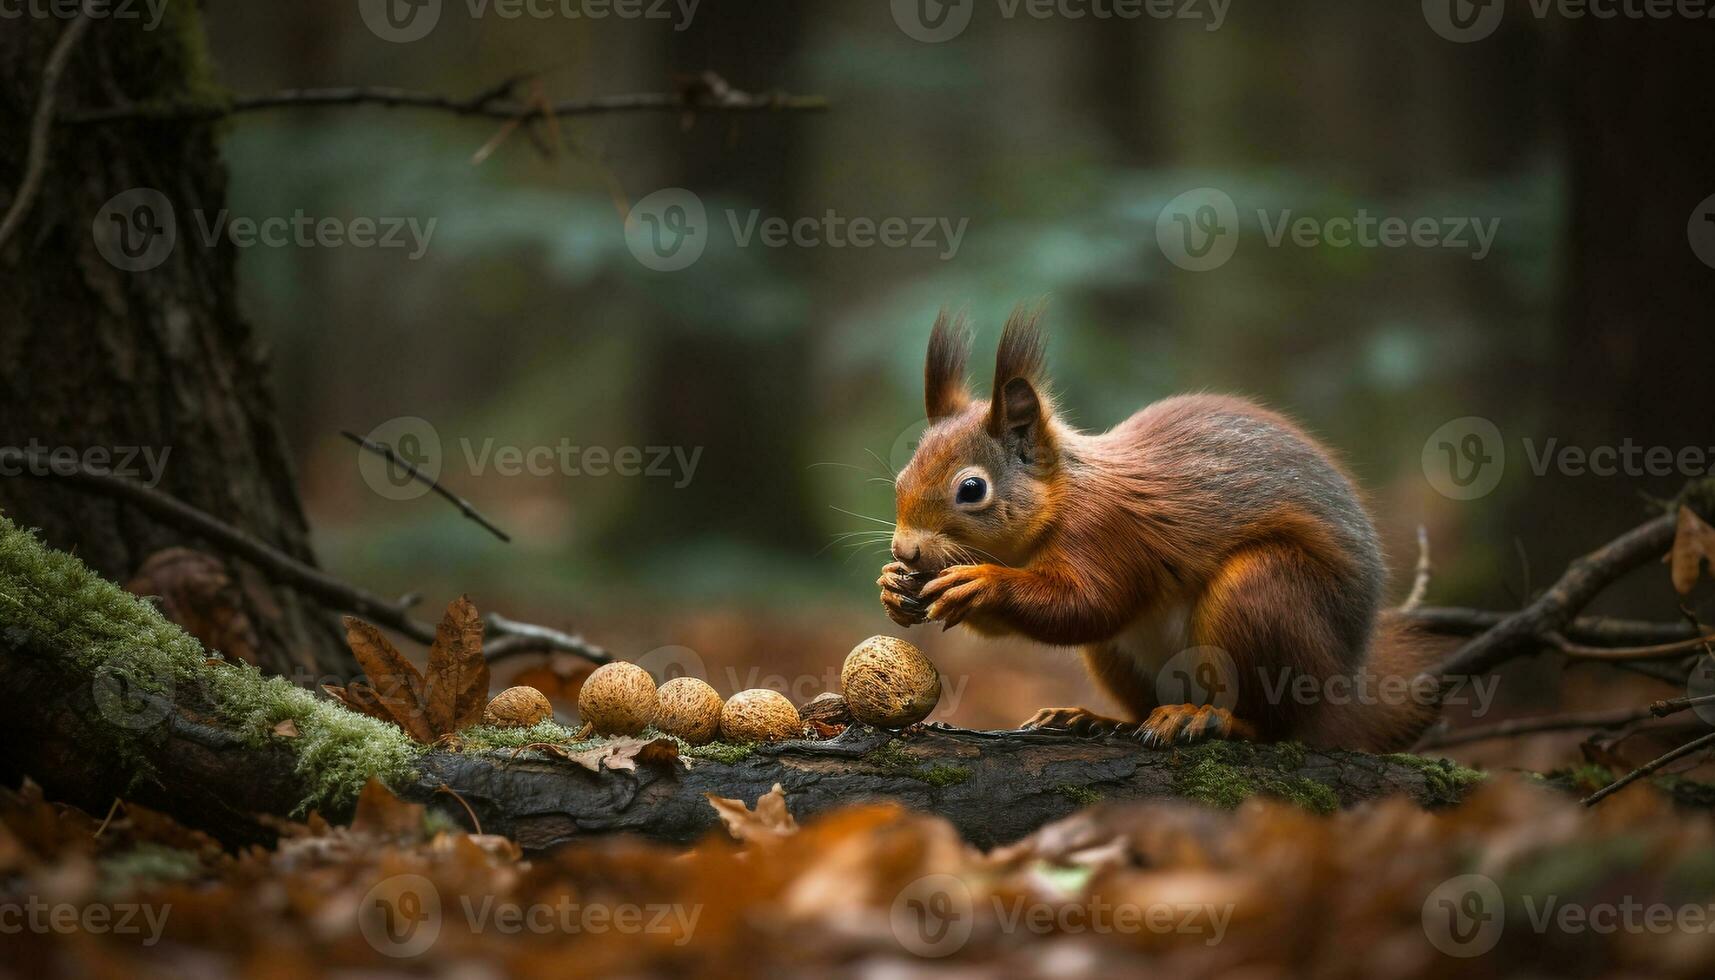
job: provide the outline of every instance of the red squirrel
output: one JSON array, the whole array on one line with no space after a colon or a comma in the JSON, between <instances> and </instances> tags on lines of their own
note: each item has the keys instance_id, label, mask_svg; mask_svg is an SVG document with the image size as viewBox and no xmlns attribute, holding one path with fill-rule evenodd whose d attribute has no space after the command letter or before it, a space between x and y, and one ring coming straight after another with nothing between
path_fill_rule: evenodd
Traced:
<instances>
[{"instance_id":1,"label":"red squirrel","mask_svg":"<svg viewBox=\"0 0 1715 980\"><path fill-rule=\"evenodd\" d=\"M1424 675L1433 653L1397 616L1381 611L1387 572L1373 524L1351 480L1327 450L1285 417L1242 398L1205 394L1173 396L1150 405L1103 434L1082 433L1057 416L1045 379L1045 345L1037 311L1020 308L1007 320L987 401L972 397L962 379L971 339L963 321L940 315L931 333L925 370L926 432L897 480L892 556L877 582L886 613L902 627L933 621L990 635L1020 635L1044 644L1079 647L1092 677L1129 715L1115 720L1081 708L1043 709L1024 727L1124 734L1158 746L1208 737L1303 741L1314 745L1383 751L1409 746L1435 716L1433 686ZM1158 682L1193 673L1204 679L1198 686Z\"/></svg>"}]
</instances>

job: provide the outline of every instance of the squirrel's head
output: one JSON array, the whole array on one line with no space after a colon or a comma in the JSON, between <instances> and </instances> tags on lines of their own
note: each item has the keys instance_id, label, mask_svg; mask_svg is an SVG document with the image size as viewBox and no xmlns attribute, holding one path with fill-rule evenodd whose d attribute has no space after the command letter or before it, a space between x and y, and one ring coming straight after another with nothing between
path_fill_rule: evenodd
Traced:
<instances>
[{"instance_id":1,"label":"squirrel's head","mask_svg":"<svg viewBox=\"0 0 1715 980\"><path fill-rule=\"evenodd\" d=\"M896 526L892 538L892 555L916 570L932 572L951 564L994 562L1017 566L1026 562L1052 521L1052 502L1064 478L1057 443L1057 425L1045 386L1045 344L1039 324L1040 310L1019 308L1009 317L998 349L992 391L987 402L972 398L963 377L971 339L963 317L952 319L943 311L933 326L925 369L925 402L929 423L909 463L896 478Z\"/></svg>"}]
</instances>

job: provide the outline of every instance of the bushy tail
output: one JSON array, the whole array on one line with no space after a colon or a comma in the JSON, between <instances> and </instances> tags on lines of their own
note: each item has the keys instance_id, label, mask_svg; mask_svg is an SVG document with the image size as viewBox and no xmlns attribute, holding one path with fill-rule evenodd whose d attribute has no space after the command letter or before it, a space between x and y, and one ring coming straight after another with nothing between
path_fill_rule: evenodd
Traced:
<instances>
[{"instance_id":1,"label":"bushy tail","mask_svg":"<svg viewBox=\"0 0 1715 980\"><path fill-rule=\"evenodd\" d=\"M1318 720L1315 732L1307 739L1321 745L1375 752L1401 751L1413 744L1438 715L1439 684L1432 672L1446 645L1395 612L1383 612L1373 633L1369 653L1353 697L1340 704L1330 704Z\"/></svg>"}]
</instances>

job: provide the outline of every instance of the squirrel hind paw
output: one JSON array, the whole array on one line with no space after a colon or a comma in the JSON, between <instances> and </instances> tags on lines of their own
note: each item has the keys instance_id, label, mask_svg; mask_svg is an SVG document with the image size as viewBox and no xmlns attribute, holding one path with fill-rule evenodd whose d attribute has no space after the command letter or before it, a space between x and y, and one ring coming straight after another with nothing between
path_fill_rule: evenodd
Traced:
<instances>
[{"instance_id":1,"label":"squirrel hind paw","mask_svg":"<svg viewBox=\"0 0 1715 980\"><path fill-rule=\"evenodd\" d=\"M1230 710L1207 705L1187 704L1157 706L1137 729L1136 738L1145 745L1164 747L1179 744L1188 744L1210 738L1251 740L1256 737L1254 728L1248 723L1236 718Z\"/></svg>"}]
</instances>

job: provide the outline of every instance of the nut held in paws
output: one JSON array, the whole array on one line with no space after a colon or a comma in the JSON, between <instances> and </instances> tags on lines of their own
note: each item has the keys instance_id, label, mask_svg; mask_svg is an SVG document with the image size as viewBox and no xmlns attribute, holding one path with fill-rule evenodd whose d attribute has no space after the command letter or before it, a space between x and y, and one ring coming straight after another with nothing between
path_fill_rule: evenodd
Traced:
<instances>
[{"instance_id":1,"label":"nut held in paws","mask_svg":"<svg viewBox=\"0 0 1715 980\"><path fill-rule=\"evenodd\" d=\"M891 636L874 636L862 642L848 655L841 672L841 688L852 715L864 723L880 728L899 729L918 723L932 712L939 700L941 688L939 674L933 663L909 642Z\"/></svg>"},{"instance_id":2,"label":"nut held in paws","mask_svg":"<svg viewBox=\"0 0 1715 980\"><path fill-rule=\"evenodd\" d=\"M602 735L638 735L654 721L658 706L658 694L653 678L642 668L632 663L614 662L599 667L585 680L578 696L578 707L583 720L593 726L595 732Z\"/></svg>"},{"instance_id":3,"label":"nut held in paws","mask_svg":"<svg viewBox=\"0 0 1715 980\"><path fill-rule=\"evenodd\" d=\"M735 743L768 742L800 737L802 733L802 722L797 710L783 694L769 689L754 689L737 693L727 701L721 712L720 726L721 734L726 741Z\"/></svg>"},{"instance_id":4,"label":"nut held in paws","mask_svg":"<svg viewBox=\"0 0 1715 980\"><path fill-rule=\"evenodd\" d=\"M677 736L694 745L702 745L712 741L719 727L723 706L723 699L708 683L695 677L683 676L672 679L661 686L658 693L659 705L654 723L656 728L666 734Z\"/></svg>"},{"instance_id":5,"label":"nut held in paws","mask_svg":"<svg viewBox=\"0 0 1715 980\"><path fill-rule=\"evenodd\" d=\"M548 719L552 716L552 707L547 697L538 689L528 686L515 686L502 691L489 702L483 714L483 724L498 727L530 727Z\"/></svg>"}]
</instances>

